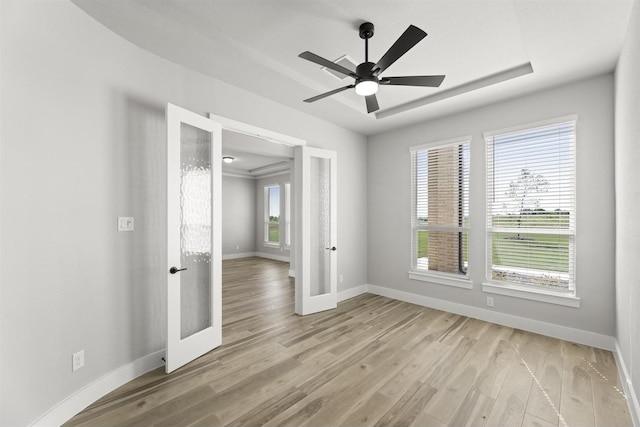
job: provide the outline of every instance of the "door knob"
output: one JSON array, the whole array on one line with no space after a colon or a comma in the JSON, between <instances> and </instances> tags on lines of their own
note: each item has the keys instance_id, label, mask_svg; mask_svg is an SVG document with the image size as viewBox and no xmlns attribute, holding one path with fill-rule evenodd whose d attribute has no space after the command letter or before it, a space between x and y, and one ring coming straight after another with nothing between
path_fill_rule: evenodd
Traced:
<instances>
[{"instance_id":1,"label":"door knob","mask_svg":"<svg viewBox=\"0 0 640 427\"><path fill-rule=\"evenodd\" d=\"M335 251L338 249L334 246L330 248L325 248L328 250Z\"/></svg>"},{"instance_id":2,"label":"door knob","mask_svg":"<svg viewBox=\"0 0 640 427\"><path fill-rule=\"evenodd\" d=\"M177 267L171 267L169 271L172 274L176 274L178 272L183 271L188 269L186 268L182 268L178 269Z\"/></svg>"}]
</instances>

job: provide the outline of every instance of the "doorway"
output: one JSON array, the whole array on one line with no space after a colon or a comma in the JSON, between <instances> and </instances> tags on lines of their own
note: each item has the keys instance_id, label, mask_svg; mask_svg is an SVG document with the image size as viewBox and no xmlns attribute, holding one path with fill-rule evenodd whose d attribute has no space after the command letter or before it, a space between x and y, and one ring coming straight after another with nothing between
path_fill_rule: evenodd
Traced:
<instances>
[{"instance_id":1,"label":"doorway","mask_svg":"<svg viewBox=\"0 0 640 427\"><path fill-rule=\"evenodd\" d=\"M222 130L222 218L223 223L222 244L222 252L223 260L245 258L255 256L289 263L290 276L294 275L294 212L295 202L292 197L295 180L293 173L294 147L229 130Z\"/></svg>"},{"instance_id":2,"label":"doorway","mask_svg":"<svg viewBox=\"0 0 640 427\"><path fill-rule=\"evenodd\" d=\"M268 157L267 164L256 166L246 172L284 167L290 170L284 174L284 190L293 186L295 190L295 209L288 209L287 219L296 226L287 228L280 222L280 207L271 213L271 193L280 198L280 185L264 185L264 192L257 188L257 194L263 196L264 209L263 246L275 246L283 241L271 237L271 226L278 230L289 242L289 264L295 259L295 312L301 316L337 308L337 236L336 217L337 160L335 152L306 146L305 141L210 114L208 119L180 107L168 103L167 109L168 185L168 232L167 251L170 262L177 264L178 257L192 252L184 244L185 224L198 225L202 230L196 237L210 241L200 252L211 255L206 269L209 279L196 281L195 287L202 285L210 291L205 301L194 295L186 301L182 296L182 281L168 279L167 373L203 354L205 344L215 347L221 343L221 323L222 197L223 131L228 131L227 139L232 141L234 133L242 136L232 149L244 144L245 150L242 155ZM179 332L183 329L182 314L191 303L209 305L203 328L184 338ZM186 201L190 200L191 175L200 177L193 191L199 195L193 202L199 207L193 211L199 217L208 212L197 224L189 219ZM171 276L189 268L172 266L168 271ZM230 153L225 155L228 165L236 159ZM209 331L217 336L215 340L206 339ZM189 131L189 126L197 128L202 135ZM291 157L295 158L293 177L291 173ZM202 149L196 153L191 146L195 144ZM194 276L190 270L184 276ZM284 252L285 246L281 245L279 249ZM190 166L195 161L198 166Z\"/></svg>"},{"instance_id":3,"label":"doorway","mask_svg":"<svg viewBox=\"0 0 640 427\"><path fill-rule=\"evenodd\" d=\"M223 131L229 131L254 138L250 141L245 143L247 148L268 155L279 155L291 158L291 147L295 158L291 184L295 190L291 197L295 202L295 209L291 209L291 216L295 226L290 228L295 238L291 240L290 256L291 270L295 272L295 313L305 315L336 308L337 304L337 199L336 195L337 183L337 160L335 152L306 146L306 141L209 113L210 119L221 124Z\"/></svg>"}]
</instances>

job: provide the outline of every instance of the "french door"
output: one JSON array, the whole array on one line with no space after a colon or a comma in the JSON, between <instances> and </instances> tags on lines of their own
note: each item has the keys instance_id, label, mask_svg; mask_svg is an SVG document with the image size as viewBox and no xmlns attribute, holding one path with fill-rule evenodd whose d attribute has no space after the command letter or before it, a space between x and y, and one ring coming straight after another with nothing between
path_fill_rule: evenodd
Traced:
<instances>
[{"instance_id":1,"label":"french door","mask_svg":"<svg viewBox=\"0 0 640 427\"><path fill-rule=\"evenodd\" d=\"M297 212L298 218L296 231L296 291L295 310L297 314L304 315L337 308L337 244L337 196L336 192L337 180L337 157L335 152L306 146L296 147L295 165Z\"/></svg>"},{"instance_id":2,"label":"french door","mask_svg":"<svg viewBox=\"0 0 640 427\"><path fill-rule=\"evenodd\" d=\"M221 125L215 121L171 104L167 104L166 114L167 124L167 252L168 259L167 274L167 324L166 373L171 372L220 345L222 340L221 241Z\"/></svg>"}]
</instances>

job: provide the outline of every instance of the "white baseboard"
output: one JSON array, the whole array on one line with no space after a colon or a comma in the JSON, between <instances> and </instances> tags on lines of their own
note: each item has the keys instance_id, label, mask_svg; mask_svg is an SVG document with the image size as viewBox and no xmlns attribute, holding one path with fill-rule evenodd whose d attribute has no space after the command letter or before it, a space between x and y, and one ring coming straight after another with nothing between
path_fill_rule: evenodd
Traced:
<instances>
[{"instance_id":1,"label":"white baseboard","mask_svg":"<svg viewBox=\"0 0 640 427\"><path fill-rule=\"evenodd\" d=\"M222 260L239 259L241 258L258 257L280 261L285 262L290 262L290 257L286 256L279 255L261 252L248 252L246 253L239 253L227 254L222 256Z\"/></svg>"},{"instance_id":2,"label":"white baseboard","mask_svg":"<svg viewBox=\"0 0 640 427\"><path fill-rule=\"evenodd\" d=\"M55 406L33 423L30 425L40 427L59 426L66 422L85 408L108 393L136 378L152 370L164 365L163 358L166 350L161 350L142 357L115 370L105 375L84 387L65 399Z\"/></svg>"},{"instance_id":3,"label":"white baseboard","mask_svg":"<svg viewBox=\"0 0 640 427\"><path fill-rule=\"evenodd\" d=\"M362 285L347 289L343 291L338 292L337 297L337 302L341 302L346 300L368 292L368 285Z\"/></svg>"},{"instance_id":4,"label":"white baseboard","mask_svg":"<svg viewBox=\"0 0 640 427\"><path fill-rule=\"evenodd\" d=\"M279 261L286 262L290 262L290 257L286 256L279 255L261 252L257 252L253 255L260 257Z\"/></svg>"},{"instance_id":5,"label":"white baseboard","mask_svg":"<svg viewBox=\"0 0 640 427\"><path fill-rule=\"evenodd\" d=\"M540 321L480 308L410 293L380 286L368 284L367 288L369 293L383 296L465 316L506 326L586 345L611 351L615 350L615 339L611 336Z\"/></svg>"},{"instance_id":6,"label":"white baseboard","mask_svg":"<svg viewBox=\"0 0 640 427\"><path fill-rule=\"evenodd\" d=\"M222 260L238 259L243 258L253 257L256 256L256 252L249 252L247 253L234 253L222 255Z\"/></svg>"},{"instance_id":7,"label":"white baseboard","mask_svg":"<svg viewBox=\"0 0 640 427\"><path fill-rule=\"evenodd\" d=\"M623 387L626 397L634 427L640 427L640 404L632 384L630 375L624 360L621 355L622 353L617 340L616 341L614 354L620 377L620 381Z\"/></svg>"}]
</instances>

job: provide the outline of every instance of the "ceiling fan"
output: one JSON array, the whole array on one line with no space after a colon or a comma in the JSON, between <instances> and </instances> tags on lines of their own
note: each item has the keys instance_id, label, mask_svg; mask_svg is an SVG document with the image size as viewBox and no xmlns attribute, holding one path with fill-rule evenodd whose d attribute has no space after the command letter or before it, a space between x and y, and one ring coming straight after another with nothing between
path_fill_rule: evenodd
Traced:
<instances>
[{"instance_id":1,"label":"ceiling fan","mask_svg":"<svg viewBox=\"0 0 640 427\"><path fill-rule=\"evenodd\" d=\"M305 100L303 101L311 103L351 88L355 88L356 93L365 97L368 114L377 111L379 107L377 99L375 95L380 85L395 85L410 86L439 87L445 77L444 75L424 76L383 77L379 75L412 48L428 34L416 26L410 25L376 64L368 61L368 41L374 34L374 25L368 21L359 26L359 37L365 40L365 62L358 65L355 72L308 51L301 53L299 57L323 66L355 79L354 84L330 91Z\"/></svg>"}]
</instances>

